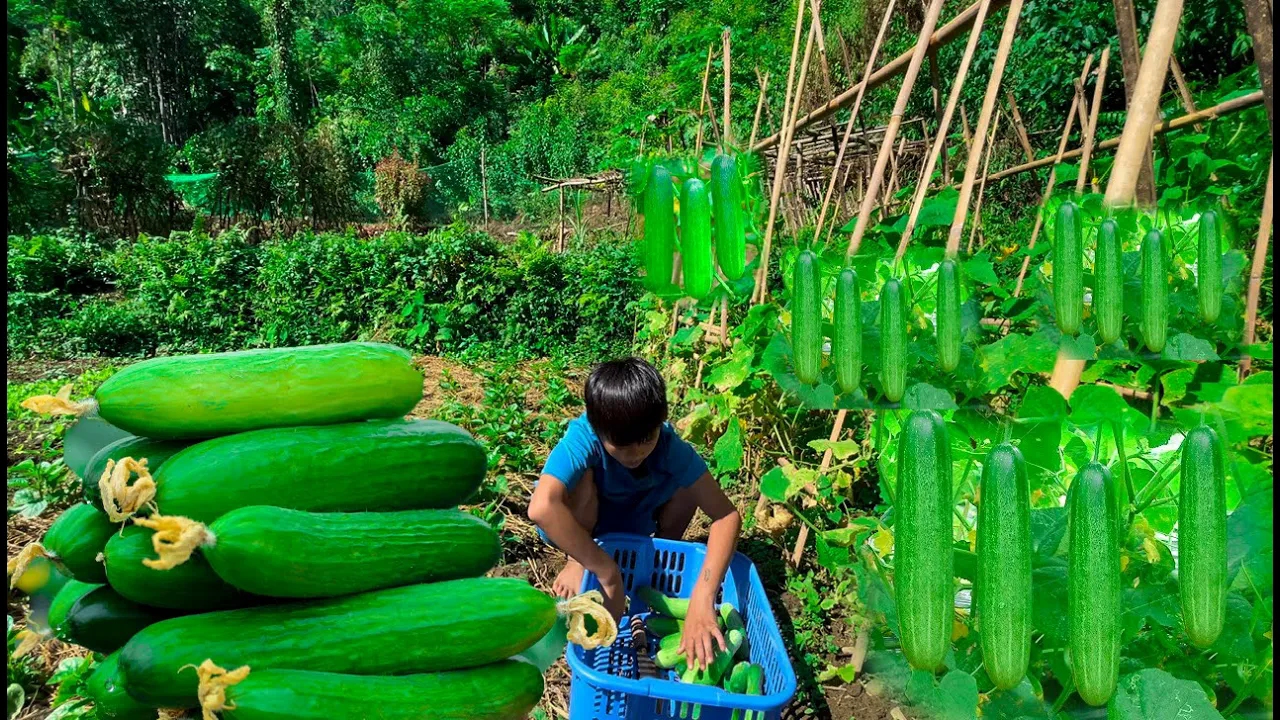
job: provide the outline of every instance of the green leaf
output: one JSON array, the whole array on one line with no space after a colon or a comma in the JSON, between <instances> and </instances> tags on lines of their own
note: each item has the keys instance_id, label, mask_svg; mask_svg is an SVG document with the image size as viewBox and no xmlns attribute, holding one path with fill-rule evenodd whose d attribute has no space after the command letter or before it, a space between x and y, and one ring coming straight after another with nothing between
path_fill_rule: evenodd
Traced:
<instances>
[{"instance_id":1,"label":"green leaf","mask_svg":"<svg viewBox=\"0 0 1280 720\"><path fill-rule=\"evenodd\" d=\"M1198 338L1186 333L1179 333L1168 340L1161 356L1163 360L1198 362L1220 360L1211 342Z\"/></svg>"},{"instance_id":2,"label":"green leaf","mask_svg":"<svg viewBox=\"0 0 1280 720\"><path fill-rule=\"evenodd\" d=\"M860 449L860 445L857 441L851 440L841 440L832 442L828 440L813 440L808 443L809 447L818 452L825 453L827 450L831 450L836 460L843 461L855 454Z\"/></svg>"},{"instance_id":3,"label":"green leaf","mask_svg":"<svg viewBox=\"0 0 1280 720\"><path fill-rule=\"evenodd\" d=\"M963 275L974 282L986 286L995 286L1000 283L994 271L992 263L989 257L985 252L968 260L963 263Z\"/></svg>"},{"instance_id":4,"label":"green leaf","mask_svg":"<svg viewBox=\"0 0 1280 720\"><path fill-rule=\"evenodd\" d=\"M1194 681L1178 679L1163 670L1149 668L1122 677L1116 694L1108 705L1107 717L1111 720L1221 720L1222 716L1209 701L1200 685Z\"/></svg>"},{"instance_id":5,"label":"green leaf","mask_svg":"<svg viewBox=\"0 0 1280 720\"><path fill-rule=\"evenodd\" d=\"M948 391L921 382L914 384L907 389L901 402L903 408L909 410L934 410L938 411L955 410L957 406L952 396Z\"/></svg>"},{"instance_id":6,"label":"green leaf","mask_svg":"<svg viewBox=\"0 0 1280 720\"><path fill-rule=\"evenodd\" d=\"M982 718L1017 718L1021 720L1049 720L1051 707L1045 703L1043 698L1037 696L1029 678L1024 678L1020 684L1008 691L992 690L981 705Z\"/></svg>"},{"instance_id":7,"label":"green leaf","mask_svg":"<svg viewBox=\"0 0 1280 720\"><path fill-rule=\"evenodd\" d=\"M1239 506L1227 516L1228 576L1235 578L1232 587L1252 596L1251 586L1267 595L1271 594L1273 578L1273 486L1269 483L1253 488L1242 500Z\"/></svg>"},{"instance_id":8,"label":"green leaf","mask_svg":"<svg viewBox=\"0 0 1280 720\"><path fill-rule=\"evenodd\" d=\"M1088 361L1096 358L1096 342L1092 335L1083 332L1077 336L1062 335L1060 342L1060 347L1065 357L1076 360Z\"/></svg>"},{"instance_id":9,"label":"green leaf","mask_svg":"<svg viewBox=\"0 0 1280 720\"><path fill-rule=\"evenodd\" d=\"M936 684L932 673L917 670L913 672L905 691L908 702L926 711L929 717L939 720L974 720L977 716L979 696L976 678L961 670L951 670Z\"/></svg>"},{"instance_id":10,"label":"green leaf","mask_svg":"<svg viewBox=\"0 0 1280 720\"><path fill-rule=\"evenodd\" d=\"M1035 509L1031 511L1030 516L1031 522L1030 527L1034 562L1039 563L1057 555L1066 534L1068 518L1066 507L1051 508Z\"/></svg>"},{"instance_id":11,"label":"green leaf","mask_svg":"<svg viewBox=\"0 0 1280 720\"><path fill-rule=\"evenodd\" d=\"M740 340L735 340L731 355L728 359L723 360L715 366L707 376L706 383L721 392L733 391L748 377L755 354L752 346Z\"/></svg>"},{"instance_id":12,"label":"green leaf","mask_svg":"<svg viewBox=\"0 0 1280 720\"><path fill-rule=\"evenodd\" d=\"M1108 386L1090 385L1082 385L1073 392L1070 402L1071 409L1070 420L1077 425L1084 425L1121 419L1131 408L1114 388Z\"/></svg>"},{"instance_id":13,"label":"green leaf","mask_svg":"<svg viewBox=\"0 0 1280 720\"><path fill-rule=\"evenodd\" d=\"M736 418L731 418L725 431L716 442L713 452L717 473L723 475L734 473L741 469L743 457L743 447L741 435L740 421Z\"/></svg>"}]
</instances>

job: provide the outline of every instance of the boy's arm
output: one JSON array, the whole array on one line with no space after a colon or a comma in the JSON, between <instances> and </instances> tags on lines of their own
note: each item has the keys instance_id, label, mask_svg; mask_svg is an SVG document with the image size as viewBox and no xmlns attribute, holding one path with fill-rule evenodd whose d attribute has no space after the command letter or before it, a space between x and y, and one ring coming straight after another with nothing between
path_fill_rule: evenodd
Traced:
<instances>
[{"instance_id":1,"label":"boy's arm","mask_svg":"<svg viewBox=\"0 0 1280 720\"><path fill-rule=\"evenodd\" d=\"M735 550L741 527L740 514L708 471L690 487L695 503L711 520L706 556L692 594L682 645L689 660L705 667L714 658L716 650L726 648L723 636L718 627L714 605L716 595L723 581Z\"/></svg>"},{"instance_id":2,"label":"boy's arm","mask_svg":"<svg viewBox=\"0 0 1280 720\"><path fill-rule=\"evenodd\" d=\"M565 484L555 477L544 472L535 488L529 504L528 515L558 547L588 570L595 574L601 583L606 607L614 616L615 620L620 619L625 605L625 592L620 571L615 561L593 541L588 530L582 527L573 516L568 504L568 490Z\"/></svg>"}]
</instances>

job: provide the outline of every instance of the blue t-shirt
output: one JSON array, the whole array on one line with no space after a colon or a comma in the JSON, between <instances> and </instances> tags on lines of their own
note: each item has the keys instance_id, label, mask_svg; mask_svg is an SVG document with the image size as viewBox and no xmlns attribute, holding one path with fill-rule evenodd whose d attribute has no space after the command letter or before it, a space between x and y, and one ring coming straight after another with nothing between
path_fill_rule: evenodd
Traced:
<instances>
[{"instance_id":1,"label":"blue t-shirt","mask_svg":"<svg viewBox=\"0 0 1280 720\"><path fill-rule=\"evenodd\" d=\"M566 433L550 454L542 472L559 480L570 490L574 489L587 469L592 469L599 499L598 522L592 533L593 537L612 532L620 532L647 535L656 531L655 512L671 498L678 489L691 486L708 471L707 465L691 445L679 437L669 423L664 423L654 450L636 470L628 469L608 453L584 414L569 423Z\"/></svg>"}]
</instances>

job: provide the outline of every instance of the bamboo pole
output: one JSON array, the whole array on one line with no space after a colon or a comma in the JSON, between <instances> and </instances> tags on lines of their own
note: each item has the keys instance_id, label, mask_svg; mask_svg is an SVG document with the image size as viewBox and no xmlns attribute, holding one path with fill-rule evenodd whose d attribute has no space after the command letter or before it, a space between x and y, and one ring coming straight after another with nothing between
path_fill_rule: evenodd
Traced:
<instances>
[{"instance_id":1,"label":"bamboo pole","mask_svg":"<svg viewBox=\"0 0 1280 720\"><path fill-rule=\"evenodd\" d=\"M755 139L759 126L762 110L765 104L766 95L769 79L769 73L766 71L761 79L758 68L756 70L760 88L758 99L749 140L748 147L754 145Z\"/></svg>"},{"instance_id":2,"label":"bamboo pole","mask_svg":"<svg viewBox=\"0 0 1280 720\"><path fill-rule=\"evenodd\" d=\"M1142 165L1144 147L1150 144L1151 127L1158 118L1159 98L1169 66L1169 61L1183 9L1183 0L1159 0L1135 84L1132 101L1126 120L1105 196L1106 205L1113 207L1130 205L1134 202L1139 172Z\"/></svg>"},{"instance_id":3,"label":"bamboo pole","mask_svg":"<svg viewBox=\"0 0 1280 720\"><path fill-rule=\"evenodd\" d=\"M972 135L969 123L967 117L967 113L965 108L962 106L960 107L962 123L962 138L967 151L972 143Z\"/></svg>"},{"instance_id":4,"label":"bamboo pole","mask_svg":"<svg viewBox=\"0 0 1280 720\"><path fill-rule=\"evenodd\" d=\"M939 159L945 152L945 140L963 89L975 50L980 37L989 7L989 0L981 0L967 43L954 79L951 86L951 90L935 136L933 146L930 150L913 198L911 210L894 258L895 265L901 260L912 237L928 188L930 178ZM943 187L948 184L950 176L946 169L946 160L943 156L944 171L943 176Z\"/></svg>"},{"instance_id":5,"label":"bamboo pole","mask_svg":"<svg viewBox=\"0 0 1280 720\"><path fill-rule=\"evenodd\" d=\"M707 58L702 79L702 88L698 116L698 125L695 143L695 162L701 162L703 137L703 121L709 105L708 85L713 56L714 44L708 46Z\"/></svg>"},{"instance_id":6,"label":"bamboo pole","mask_svg":"<svg viewBox=\"0 0 1280 720\"><path fill-rule=\"evenodd\" d=\"M1095 137L1102 99L1109 59L1110 49L1109 45L1103 48L1097 71L1088 125L1084 134L1081 160L1075 190L1077 195L1083 194L1094 144ZM1077 84L1078 91L1083 95L1083 85Z\"/></svg>"},{"instance_id":7,"label":"bamboo pole","mask_svg":"<svg viewBox=\"0 0 1280 720\"><path fill-rule=\"evenodd\" d=\"M1053 164L1037 211L1033 229L1028 246L1028 253L1034 249L1038 237L1043 225L1043 209L1052 195L1056 181L1056 165L1061 162L1076 118L1081 93L1075 93L1073 97L1071 108L1068 112L1064 125L1056 155L1052 156ZM1020 296L1031 258L1029 253L1023 260L1014 291L1014 297ZM1086 57L1082 72L1076 83L1080 84L1087 78L1093 61L1093 54Z\"/></svg>"},{"instance_id":8,"label":"bamboo pole","mask_svg":"<svg viewBox=\"0 0 1280 720\"><path fill-rule=\"evenodd\" d=\"M1253 51L1261 82L1263 95L1271 130L1274 136L1273 93L1273 0L1244 0L1243 2L1248 30L1253 40Z\"/></svg>"},{"instance_id":9,"label":"bamboo pole","mask_svg":"<svg viewBox=\"0 0 1280 720\"><path fill-rule=\"evenodd\" d=\"M800 104L800 94L803 92L816 35L816 25L811 22L805 50L794 92L790 115L784 118L784 128L786 135L775 162L775 180L769 218L765 231L765 238L755 288L755 303L763 303L767 296L767 284L774 225L775 212L783 180L786 176L786 166L794 134L795 124Z\"/></svg>"},{"instance_id":10,"label":"bamboo pole","mask_svg":"<svg viewBox=\"0 0 1280 720\"><path fill-rule=\"evenodd\" d=\"M1030 143L1027 133L1014 97L1010 90L1006 90L1006 99L1016 131L1016 135L1020 143L1028 161L1035 160L1035 154Z\"/></svg>"},{"instance_id":11,"label":"bamboo pole","mask_svg":"<svg viewBox=\"0 0 1280 720\"><path fill-rule=\"evenodd\" d=\"M809 535L809 529L807 525L802 523L799 532L791 557L791 563L793 567L798 567ZM833 443L839 439L847 414L847 410L841 409L837 413L829 439ZM819 469L819 475L824 474L830 467L833 456L833 450L829 447L824 453Z\"/></svg>"},{"instance_id":12,"label":"bamboo pole","mask_svg":"<svg viewBox=\"0 0 1280 720\"><path fill-rule=\"evenodd\" d=\"M1170 70L1186 113L1195 113L1197 110L1194 100L1184 76L1180 64L1175 55L1171 54L1170 59ZM1192 125L1197 133L1202 133L1204 129L1202 124L1197 122Z\"/></svg>"},{"instance_id":13,"label":"bamboo pole","mask_svg":"<svg viewBox=\"0 0 1280 720\"><path fill-rule=\"evenodd\" d=\"M936 51L931 49L928 56L934 108L938 131L943 138L943 142L941 152L942 174L944 178L949 176L949 161L947 156L945 139L946 133L944 118L944 111ZM975 26L980 26L980 19L975 19ZM985 9L980 11L981 15L985 17ZM922 176L927 185L928 177ZM926 158L926 166L930 164Z\"/></svg>"},{"instance_id":14,"label":"bamboo pole","mask_svg":"<svg viewBox=\"0 0 1280 720\"><path fill-rule=\"evenodd\" d=\"M722 151L726 152L732 144L731 107L731 48L730 29L726 26L722 33L723 83L723 131L722 135L723 141Z\"/></svg>"},{"instance_id":15,"label":"bamboo pole","mask_svg":"<svg viewBox=\"0 0 1280 720\"><path fill-rule=\"evenodd\" d=\"M977 125L974 130L974 137L967 161L964 180L960 188L960 192L945 251L945 257L955 257L959 248L983 149L983 142L992 118L995 104L1010 50L1016 31L1023 4L1022 0L1013 0L1010 4L990 76Z\"/></svg>"},{"instance_id":16,"label":"bamboo pole","mask_svg":"<svg viewBox=\"0 0 1280 720\"><path fill-rule=\"evenodd\" d=\"M1161 134L1191 126L1195 123L1218 119L1227 115L1254 107L1264 102L1263 92L1259 90L1247 95L1237 97L1198 112L1160 121L1151 127L1152 134ZM1083 147L1064 152L1061 159L1048 157L992 173L988 180L994 181L1077 157L1082 155ZM1120 146L1121 137L1114 137L1096 144L1094 150L1108 150Z\"/></svg>"},{"instance_id":17,"label":"bamboo pole","mask_svg":"<svg viewBox=\"0 0 1280 720\"><path fill-rule=\"evenodd\" d=\"M1132 0L1113 0L1113 5L1123 66L1126 109L1131 106L1141 61L1140 45L1137 33L1136 17ZM1144 148L1137 186L1137 194L1138 204L1143 207L1153 207L1156 203L1153 166L1151 154L1151 145L1149 141Z\"/></svg>"},{"instance_id":18,"label":"bamboo pole","mask_svg":"<svg viewBox=\"0 0 1280 720\"><path fill-rule=\"evenodd\" d=\"M816 40L819 58L819 66L822 71L823 89L824 97L831 97L832 91L830 68L825 45L825 31L820 19L819 6L819 0L809 0L811 7L811 14L817 26Z\"/></svg>"},{"instance_id":19,"label":"bamboo pole","mask_svg":"<svg viewBox=\"0 0 1280 720\"><path fill-rule=\"evenodd\" d=\"M974 211L974 215L966 250L966 254L972 254L975 239L978 233L981 222L981 212L984 196L987 172L994 147L994 142L1000 122L1001 114L997 112L994 119L991 132L987 142L987 147L983 164L982 177L979 183L979 188Z\"/></svg>"},{"instance_id":20,"label":"bamboo pole","mask_svg":"<svg viewBox=\"0 0 1280 720\"><path fill-rule=\"evenodd\" d=\"M881 143L875 166L869 179L866 193L863 198L846 253L846 258L851 258L856 254L865 233L883 181L884 173L914 85L926 55L944 0L932 0L924 19L923 24ZM1022 0L1013 0L1015 4Z\"/></svg>"},{"instance_id":21,"label":"bamboo pole","mask_svg":"<svg viewBox=\"0 0 1280 720\"><path fill-rule=\"evenodd\" d=\"M821 236L823 225L827 215L837 176L844 159L851 136L854 124L860 110L866 83L860 83L861 88L856 98L845 126L842 138L833 167L831 178L824 195L814 234L815 239ZM864 70L863 77L869 76L877 58L890 21L896 0L889 0Z\"/></svg>"},{"instance_id":22,"label":"bamboo pole","mask_svg":"<svg viewBox=\"0 0 1280 720\"><path fill-rule=\"evenodd\" d=\"M945 25L937 29L929 39L929 46L935 48L941 47L949 43L970 27L977 12L978 2L975 2ZM859 87L856 85L847 89L826 103L798 119L796 127L801 129L824 119L850 103L856 95ZM910 50L890 61L860 82L867 85L868 90L874 89L907 70L914 52ZM757 152L778 144L781 139L780 133L762 139L751 148ZM990 10L995 10L1008 4L1011 0L991 0Z\"/></svg>"},{"instance_id":23,"label":"bamboo pole","mask_svg":"<svg viewBox=\"0 0 1280 720\"><path fill-rule=\"evenodd\" d=\"M1245 321L1242 344L1248 346L1254 344L1261 282L1265 267L1268 245L1272 229L1273 215L1273 180L1274 160L1272 160L1267 179L1259 229L1248 282ZM1241 381L1248 375L1251 365L1251 357L1247 355L1241 358L1239 366L1239 374Z\"/></svg>"}]
</instances>

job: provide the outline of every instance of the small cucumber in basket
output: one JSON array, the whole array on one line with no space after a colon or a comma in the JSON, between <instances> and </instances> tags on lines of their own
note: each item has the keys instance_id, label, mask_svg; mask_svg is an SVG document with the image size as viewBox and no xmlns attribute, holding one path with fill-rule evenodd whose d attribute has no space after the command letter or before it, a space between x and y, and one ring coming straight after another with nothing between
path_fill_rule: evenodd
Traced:
<instances>
[{"instance_id":1,"label":"small cucumber in basket","mask_svg":"<svg viewBox=\"0 0 1280 720\"><path fill-rule=\"evenodd\" d=\"M688 612L689 599L675 598L666 596L656 589L650 586L644 586L637 590L638 597L642 600L656 613L680 620L684 620Z\"/></svg>"}]
</instances>

